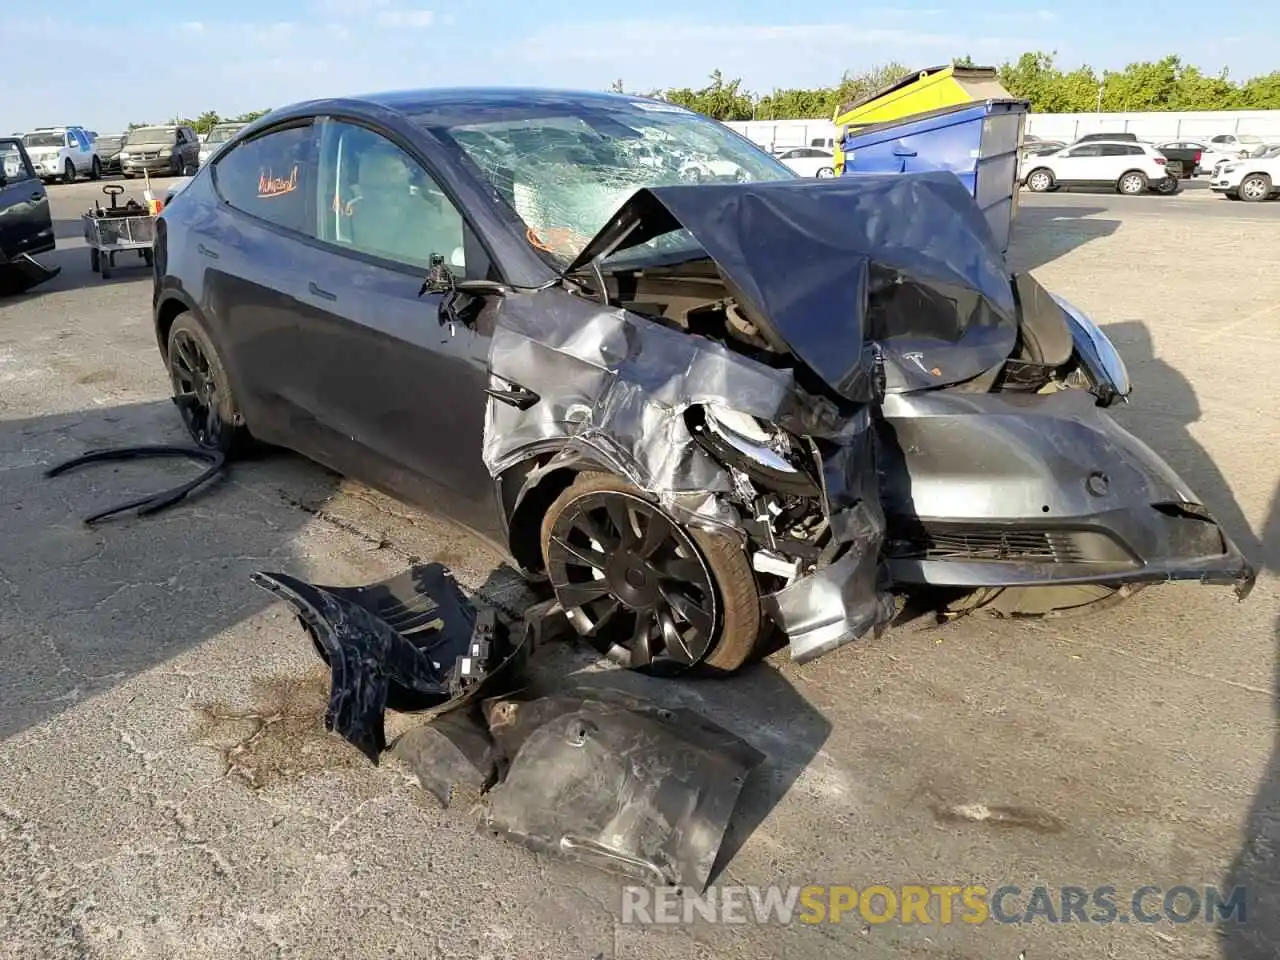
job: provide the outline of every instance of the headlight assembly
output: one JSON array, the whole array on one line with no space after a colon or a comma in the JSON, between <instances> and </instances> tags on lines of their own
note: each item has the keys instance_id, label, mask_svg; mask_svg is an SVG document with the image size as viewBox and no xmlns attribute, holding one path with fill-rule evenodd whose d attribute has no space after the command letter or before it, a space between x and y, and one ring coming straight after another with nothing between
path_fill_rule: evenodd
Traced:
<instances>
[{"instance_id":1,"label":"headlight assembly","mask_svg":"<svg viewBox=\"0 0 1280 960\"><path fill-rule=\"evenodd\" d=\"M1076 352L1093 382L1093 392L1102 406L1108 406L1118 398L1125 399L1131 392L1132 388L1126 365L1113 344L1103 331L1088 317L1070 303L1055 295L1054 299L1063 310L1071 330Z\"/></svg>"},{"instance_id":2,"label":"headlight assembly","mask_svg":"<svg viewBox=\"0 0 1280 960\"><path fill-rule=\"evenodd\" d=\"M699 405L690 408L687 417L690 429L699 444L724 464L738 469L760 485L775 492L803 496L820 496L820 487L802 466L806 452L783 430L758 418L719 406Z\"/></svg>"}]
</instances>

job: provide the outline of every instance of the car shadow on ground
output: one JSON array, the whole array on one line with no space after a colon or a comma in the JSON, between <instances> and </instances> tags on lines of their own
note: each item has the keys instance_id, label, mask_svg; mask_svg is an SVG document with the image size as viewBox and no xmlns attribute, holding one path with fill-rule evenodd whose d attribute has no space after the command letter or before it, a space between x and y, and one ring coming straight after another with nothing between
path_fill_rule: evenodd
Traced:
<instances>
[{"instance_id":1,"label":"car shadow on ground","mask_svg":"<svg viewBox=\"0 0 1280 960\"><path fill-rule=\"evenodd\" d=\"M1247 558L1260 568L1265 564L1265 548L1238 504L1227 480L1213 459L1193 436L1190 427L1202 418L1202 410L1193 386L1178 369L1155 355L1153 340L1145 324L1138 321L1123 321L1105 325L1104 330L1123 358L1133 384L1132 405L1118 405L1110 409L1121 424L1158 452L1205 502L1215 517L1227 531Z\"/></svg>"},{"instance_id":2,"label":"car shadow on ground","mask_svg":"<svg viewBox=\"0 0 1280 960\"><path fill-rule=\"evenodd\" d=\"M260 568L297 569L302 559L293 555L295 536L311 517L302 510L284 509L270 491L285 487L302 500L321 501L337 488L337 478L299 459L282 454L231 469L221 480L167 511L145 518L126 515L90 528L82 518L140 495L161 492L195 475L202 467L186 460L157 460L89 466L52 479L42 475L50 466L94 449L153 443L183 443L185 435L171 401L157 401L0 422L0 512L7 518L0 554L0 738L7 738L196 645L267 606L272 598L249 581L249 573Z\"/></svg>"},{"instance_id":3,"label":"car shadow on ground","mask_svg":"<svg viewBox=\"0 0 1280 960\"><path fill-rule=\"evenodd\" d=\"M1223 881L1223 893L1242 886L1246 891L1247 916L1239 923L1223 923L1221 949L1224 960L1273 960L1280 944L1280 616L1278 612L1274 628L1274 667L1272 696L1274 736L1271 755L1254 797L1243 831L1241 847ZM1272 553L1259 559L1273 572L1280 568L1280 493L1279 486L1272 497L1262 539Z\"/></svg>"},{"instance_id":4,"label":"car shadow on ground","mask_svg":"<svg viewBox=\"0 0 1280 960\"><path fill-rule=\"evenodd\" d=\"M1110 212L1103 207L1067 206L1024 206L1020 207L1013 225L1011 244L1008 257L1010 267L1013 272L1029 271L1051 262L1092 241L1113 235L1120 226L1119 219L1098 219L1095 215Z\"/></svg>"},{"instance_id":5,"label":"car shadow on ground","mask_svg":"<svg viewBox=\"0 0 1280 960\"><path fill-rule=\"evenodd\" d=\"M1137 321L1111 324L1104 327L1124 359L1134 385L1134 403L1142 412L1140 416L1126 417L1118 411L1125 426L1154 448L1204 500L1259 572L1280 570L1280 488L1274 494L1260 538L1255 534L1216 464L1190 433L1189 427L1201 418L1201 408L1191 383L1175 368L1155 355L1147 326ZM1228 960L1273 960L1280 937L1280 616L1274 624L1275 670L1272 691L1275 735L1267 768L1257 789L1243 833L1241 848L1223 880L1221 891L1225 895L1238 886L1247 889L1245 922L1222 921L1220 928L1222 956Z\"/></svg>"}]
</instances>

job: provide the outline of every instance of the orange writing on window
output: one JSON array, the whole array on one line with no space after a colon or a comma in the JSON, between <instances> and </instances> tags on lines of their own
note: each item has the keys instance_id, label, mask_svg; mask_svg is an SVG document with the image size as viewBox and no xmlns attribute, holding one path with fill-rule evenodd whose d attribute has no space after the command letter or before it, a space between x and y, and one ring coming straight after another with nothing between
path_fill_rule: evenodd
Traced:
<instances>
[{"instance_id":1,"label":"orange writing on window","mask_svg":"<svg viewBox=\"0 0 1280 960\"><path fill-rule=\"evenodd\" d=\"M349 217L353 215L355 204L359 198L343 202L339 194L335 192L332 203L332 210L336 215Z\"/></svg>"},{"instance_id":2,"label":"orange writing on window","mask_svg":"<svg viewBox=\"0 0 1280 960\"><path fill-rule=\"evenodd\" d=\"M568 228L549 228L539 232L530 227L525 234L528 242L536 248L545 252L558 253L573 256L585 241L582 235Z\"/></svg>"},{"instance_id":3,"label":"orange writing on window","mask_svg":"<svg viewBox=\"0 0 1280 960\"><path fill-rule=\"evenodd\" d=\"M258 198L273 198L293 192L298 188L299 176L299 167L295 164L287 177L273 177L270 168L261 173L258 188Z\"/></svg>"}]
</instances>

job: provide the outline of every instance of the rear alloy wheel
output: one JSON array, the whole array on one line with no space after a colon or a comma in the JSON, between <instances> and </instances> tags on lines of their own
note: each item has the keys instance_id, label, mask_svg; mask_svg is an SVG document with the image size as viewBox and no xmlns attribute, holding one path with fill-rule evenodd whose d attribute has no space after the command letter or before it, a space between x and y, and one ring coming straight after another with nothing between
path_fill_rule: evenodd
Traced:
<instances>
[{"instance_id":1,"label":"rear alloy wheel","mask_svg":"<svg viewBox=\"0 0 1280 960\"><path fill-rule=\"evenodd\" d=\"M1126 584L1116 587L1097 584L1078 584L1057 586L983 588L964 595L946 605L944 612L955 615L979 615L1002 619L1041 619L1062 618L1092 614L1112 607L1131 597L1144 588L1145 584Z\"/></svg>"},{"instance_id":2,"label":"rear alloy wheel","mask_svg":"<svg viewBox=\"0 0 1280 960\"><path fill-rule=\"evenodd\" d=\"M1052 174L1048 169L1041 168L1033 171L1028 175L1025 182L1028 188L1034 192L1046 192L1050 190L1055 182Z\"/></svg>"},{"instance_id":3,"label":"rear alloy wheel","mask_svg":"<svg viewBox=\"0 0 1280 960\"><path fill-rule=\"evenodd\" d=\"M833 168L829 167L823 167L818 170L816 174L816 178L835 178L835 172Z\"/></svg>"},{"instance_id":4,"label":"rear alloy wheel","mask_svg":"<svg viewBox=\"0 0 1280 960\"><path fill-rule=\"evenodd\" d=\"M239 450L247 443L248 437L224 367L212 342L200 322L190 313L183 313L174 322L168 337L167 361L175 402L188 432L197 445L203 448L217 450L229 455Z\"/></svg>"},{"instance_id":5,"label":"rear alloy wheel","mask_svg":"<svg viewBox=\"0 0 1280 960\"><path fill-rule=\"evenodd\" d=\"M1144 193L1148 188L1148 179L1144 174L1138 171L1131 171L1121 176L1117 184L1118 191L1125 195L1138 195Z\"/></svg>"},{"instance_id":6,"label":"rear alloy wheel","mask_svg":"<svg viewBox=\"0 0 1280 960\"><path fill-rule=\"evenodd\" d=\"M727 536L687 529L631 485L607 473L584 473L550 506L541 527L541 547L551 585L575 629L599 652L627 668L668 676L701 665L726 674L742 666L754 652L761 632L760 604L753 573L741 544Z\"/></svg>"},{"instance_id":7,"label":"rear alloy wheel","mask_svg":"<svg viewBox=\"0 0 1280 960\"><path fill-rule=\"evenodd\" d=\"M1239 188L1239 195L1242 200L1249 202L1260 202L1266 200L1271 193L1272 185L1270 178L1266 174L1257 173L1246 176L1241 182Z\"/></svg>"}]
</instances>

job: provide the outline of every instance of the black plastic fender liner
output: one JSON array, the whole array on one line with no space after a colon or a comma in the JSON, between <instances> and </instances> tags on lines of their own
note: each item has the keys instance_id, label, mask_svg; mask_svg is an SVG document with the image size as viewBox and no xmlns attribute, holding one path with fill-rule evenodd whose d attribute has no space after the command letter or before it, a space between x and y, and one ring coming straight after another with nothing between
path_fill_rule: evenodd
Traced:
<instances>
[{"instance_id":1,"label":"black plastic fender liner","mask_svg":"<svg viewBox=\"0 0 1280 960\"><path fill-rule=\"evenodd\" d=\"M748 774L764 760L764 755L730 732L688 709L669 709L623 696L603 698L600 689L583 695L567 694L525 701L509 699L485 702L489 730L501 754L511 759L503 779L489 791L483 826L493 835L510 837L533 849L648 882L704 890Z\"/></svg>"},{"instance_id":2,"label":"black plastic fender liner","mask_svg":"<svg viewBox=\"0 0 1280 960\"><path fill-rule=\"evenodd\" d=\"M93 450L47 469L44 476L52 478L87 465L150 458L185 458L205 464L205 469L191 480L162 492L134 499L86 517L83 522L90 525L135 509L138 517L153 514L178 503L200 488L219 477L226 465L226 458L221 452L194 446L176 445L147 445Z\"/></svg>"}]
</instances>

